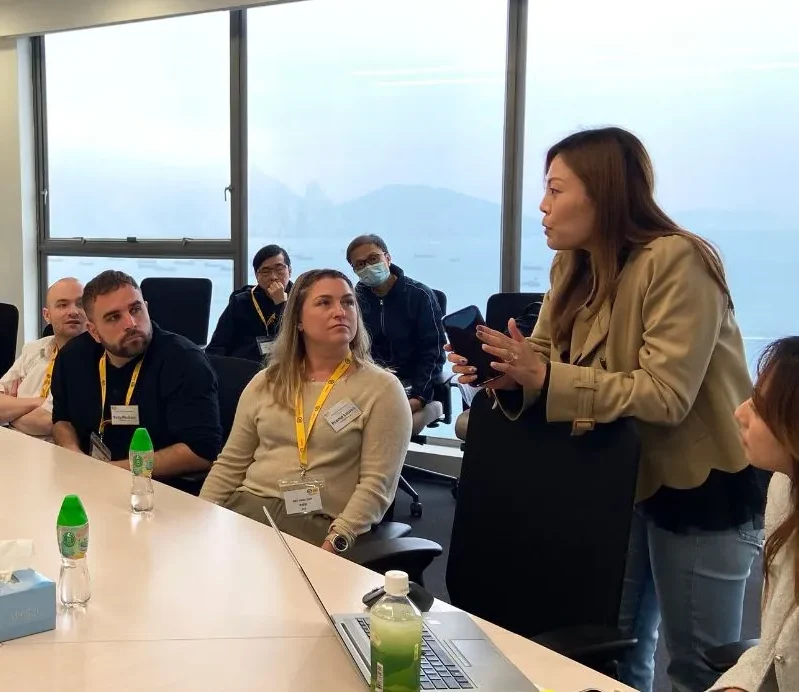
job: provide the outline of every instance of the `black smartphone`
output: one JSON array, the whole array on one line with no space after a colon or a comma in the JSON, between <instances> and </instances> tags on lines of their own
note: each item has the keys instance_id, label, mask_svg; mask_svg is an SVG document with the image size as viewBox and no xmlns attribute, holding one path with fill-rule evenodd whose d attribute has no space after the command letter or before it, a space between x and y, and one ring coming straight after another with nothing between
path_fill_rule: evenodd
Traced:
<instances>
[{"instance_id":1,"label":"black smartphone","mask_svg":"<svg viewBox=\"0 0 799 692\"><path fill-rule=\"evenodd\" d=\"M479 309L475 306L469 306L443 317L443 325L449 341L455 353L467 359L470 365L476 368L476 379L471 385L476 386L482 386L495 379L499 378L501 374L492 368L490 363L496 361L496 357L489 354L482 349L482 343L478 338L476 332L478 326L484 326L485 322Z\"/></svg>"}]
</instances>

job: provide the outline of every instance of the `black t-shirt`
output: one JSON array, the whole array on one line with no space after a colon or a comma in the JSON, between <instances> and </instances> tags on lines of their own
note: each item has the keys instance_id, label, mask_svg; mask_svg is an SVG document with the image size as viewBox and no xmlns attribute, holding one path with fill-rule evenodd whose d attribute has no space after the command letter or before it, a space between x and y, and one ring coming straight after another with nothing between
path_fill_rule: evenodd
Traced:
<instances>
[{"instance_id":1,"label":"black t-shirt","mask_svg":"<svg viewBox=\"0 0 799 692\"><path fill-rule=\"evenodd\" d=\"M143 362L130 405L138 405L140 426L147 428L156 451L177 443L184 443L201 458L212 461L218 456L222 441L216 376L207 358L200 348L184 337L161 329L153 323L153 338L145 354L118 369L107 360L107 383L106 404L103 416L106 423L103 440L115 460L127 459L130 442L136 426L115 426L111 424L110 405L123 405L136 363ZM52 381L53 407L53 423L64 421L71 423L77 433L82 450L89 454L91 433L98 433L101 417L101 391L98 365L104 350L87 332L69 341L56 360Z\"/></svg>"}]
</instances>

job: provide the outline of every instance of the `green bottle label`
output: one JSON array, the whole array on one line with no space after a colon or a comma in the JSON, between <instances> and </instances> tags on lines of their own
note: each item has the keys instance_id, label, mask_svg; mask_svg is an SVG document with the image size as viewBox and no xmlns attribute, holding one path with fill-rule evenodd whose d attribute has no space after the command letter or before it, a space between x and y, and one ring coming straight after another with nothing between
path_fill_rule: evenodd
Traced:
<instances>
[{"instance_id":1,"label":"green bottle label","mask_svg":"<svg viewBox=\"0 0 799 692\"><path fill-rule=\"evenodd\" d=\"M86 555L88 549L89 533L89 525L85 524L77 527L59 525L57 528L59 548L62 557L69 559L76 560L83 559Z\"/></svg>"},{"instance_id":2,"label":"green bottle label","mask_svg":"<svg viewBox=\"0 0 799 692\"><path fill-rule=\"evenodd\" d=\"M130 464L133 475L151 478L154 466L154 451L135 451L131 450L130 455Z\"/></svg>"},{"instance_id":3,"label":"green bottle label","mask_svg":"<svg viewBox=\"0 0 799 692\"><path fill-rule=\"evenodd\" d=\"M372 617L370 633L371 643L371 672L373 692L418 692L420 688L420 644L422 636L422 621L388 622Z\"/></svg>"}]
</instances>

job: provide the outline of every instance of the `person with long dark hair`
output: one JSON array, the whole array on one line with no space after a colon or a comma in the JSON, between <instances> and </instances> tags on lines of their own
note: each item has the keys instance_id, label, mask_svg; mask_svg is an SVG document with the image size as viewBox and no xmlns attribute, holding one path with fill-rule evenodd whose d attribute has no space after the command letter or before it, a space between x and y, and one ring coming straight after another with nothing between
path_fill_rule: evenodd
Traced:
<instances>
[{"instance_id":1,"label":"person with long dark hair","mask_svg":"<svg viewBox=\"0 0 799 692\"><path fill-rule=\"evenodd\" d=\"M653 165L642 143L631 133L616 127L578 132L553 145L546 157L546 190L540 206L548 246L557 251L551 270L551 284L532 335L526 340L511 319L508 336L483 327L477 332L501 377L490 384L503 411L513 420L540 396L545 396L548 421L572 423L574 435L588 433L595 425L630 416L636 420L642 452L619 626L640 642L619 666L622 681L642 692L651 692L654 672L654 659L661 616L670 662L668 670L674 692L701 692L714 682L716 676L701 659L702 649L739 639L745 586L754 558L761 548L764 489L745 457L732 413L752 389L742 341L720 255L709 242L677 225L655 202ZM448 355L464 385L474 381L473 368L455 353Z\"/></svg>"},{"instance_id":2,"label":"person with long dark hair","mask_svg":"<svg viewBox=\"0 0 799 692\"><path fill-rule=\"evenodd\" d=\"M742 655L738 663L714 685L713 691L736 692L792 692L799 689L799 486L796 482L799 478L799 337L793 336L775 341L766 349L759 362L758 376L752 397L740 405L736 413L747 458L755 466L774 473L769 487L765 521L767 538L764 551L764 592L760 643Z\"/></svg>"}]
</instances>

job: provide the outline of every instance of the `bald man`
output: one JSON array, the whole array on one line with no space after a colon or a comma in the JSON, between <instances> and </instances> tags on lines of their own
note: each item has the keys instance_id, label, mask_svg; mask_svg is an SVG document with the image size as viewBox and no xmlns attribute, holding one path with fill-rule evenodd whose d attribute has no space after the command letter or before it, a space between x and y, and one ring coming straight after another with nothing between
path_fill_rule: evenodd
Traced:
<instances>
[{"instance_id":1,"label":"bald man","mask_svg":"<svg viewBox=\"0 0 799 692\"><path fill-rule=\"evenodd\" d=\"M53 335L25 344L20 355L11 368L0 380L0 425L7 425L29 435L49 438L52 431L52 396L50 390L54 362L59 352L70 340L86 331L86 316L82 304L83 285L74 278L64 278L54 283L48 290L43 314L44 318L53 328Z\"/></svg>"}]
</instances>

